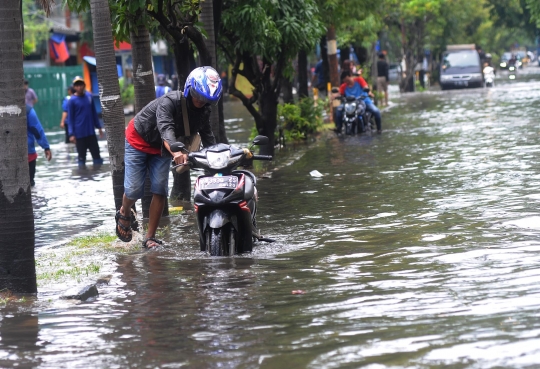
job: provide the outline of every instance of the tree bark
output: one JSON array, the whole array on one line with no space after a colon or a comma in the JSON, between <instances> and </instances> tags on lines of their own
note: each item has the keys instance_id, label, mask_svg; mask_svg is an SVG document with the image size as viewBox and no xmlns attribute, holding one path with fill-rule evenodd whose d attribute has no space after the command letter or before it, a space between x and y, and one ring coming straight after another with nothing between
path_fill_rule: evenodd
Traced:
<instances>
[{"instance_id":1,"label":"tree bark","mask_svg":"<svg viewBox=\"0 0 540 369\"><path fill-rule=\"evenodd\" d=\"M332 87L339 87L340 83L338 69L337 46L335 26L329 25L327 32L327 49L329 66L329 70L330 74L329 73L330 80Z\"/></svg>"},{"instance_id":2,"label":"tree bark","mask_svg":"<svg viewBox=\"0 0 540 369\"><path fill-rule=\"evenodd\" d=\"M308 79L308 63L307 52L304 50L300 50L298 54L298 97L301 99L309 96Z\"/></svg>"},{"instance_id":3,"label":"tree bark","mask_svg":"<svg viewBox=\"0 0 540 369\"><path fill-rule=\"evenodd\" d=\"M190 58L189 53L191 52L188 40L186 36L183 40L175 40L173 47L177 71L178 73L178 81L182 91L188 76L191 70L190 67ZM191 187L190 172L189 170L179 174L173 171L173 186L171 190L170 198L178 200L191 201Z\"/></svg>"},{"instance_id":4,"label":"tree bark","mask_svg":"<svg viewBox=\"0 0 540 369\"><path fill-rule=\"evenodd\" d=\"M145 106L156 98L153 69L152 71L152 60L150 42L150 36L146 27L139 25L136 31L132 31L130 35L132 50L132 63L134 67L134 77L133 81L135 98L135 115ZM149 174L147 174L145 181L144 195L141 200L142 204L142 212L143 218L149 218L149 210L152 198L151 185ZM168 205L163 208L163 216L168 216Z\"/></svg>"},{"instance_id":5,"label":"tree bark","mask_svg":"<svg viewBox=\"0 0 540 369\"><path fill-rule=\"evenodd\" d=\"M325 88L324 86L324 91L319 91L321 94L321 92L326 94L327 92L326 85L330 79L329 74L330 76L330 67L328 59L326 35L323 35L320 41L321 57L323 68L324 82Z\"/></svg>"},{"instance_id":6,"label":"tree bark","mask_svg":"<svg viewBox=\"0 0 540 369\"><path fill-rule=\"evenodd\" d=\"M201 5L201 10L200 19L207 33L207 38L205 42L209 58L206 60L200 60L203 65L211 66L217 70L217 58L216 41L214 29L215 24L214 20L213 1L203 1ZM217 142L221 142L220 135L220 122L218 109L213 108L210 118L210 122L212 130Z\"/></svg>"},{"instance_id":7,"label":"tree bark","mask_svg":"<svg viewBox=\"0 0 540 369\"><path fill-rule=\"evenodd\" d=\"M19 293L37 293L34 251L35 241L34 223L27 156L27 144L26 111L24 103L22 52L22 18L20 10L20 0L3 0L0 15L0 64L3 72L0 77L0 163L0 227L5 241L0 244L0 291L5 289Z\"/></svg>"},{"instance_id":8,"label":"tree bark","mask_svg":"<svg viewBox=\"0 0 540 369\"><path fill-rule=\"evenodd\" d=\"M116 210L120 209L124 192L124 182L125 128L124 113L120 93L112 33L111 19L109 5L107 0L91 0L90 4L92 17L95 55L103 120L107 134L107 140L112 178L114 199Z\"/></svg>"},{"instance_id":9,"label":"tree bark","mask_svg":"<svg viewBox=\"0 0 540 369\"><path fill-rule=\"evenodd\" d=\"M281 86L281 91L283 95L282 98L283 98L283 102L287 104L294 104L293 87L293 85L291 81L287 78L283 78Z\"/></svg>"}]
</instances>

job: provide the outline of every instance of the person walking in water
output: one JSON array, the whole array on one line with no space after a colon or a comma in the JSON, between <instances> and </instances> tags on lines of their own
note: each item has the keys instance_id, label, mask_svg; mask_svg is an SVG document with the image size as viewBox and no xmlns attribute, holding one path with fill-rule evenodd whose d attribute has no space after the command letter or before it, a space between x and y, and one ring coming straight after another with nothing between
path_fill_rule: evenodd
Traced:
<instances>
[{"instance_id":1,"label":"person walking in water","mask_svg":"<svg viewBox=\"0 0 540 369\"><path fill-rule=\"evenodd\" d=\"M73 79L73 85L75 92L68 102L67 115L69 138L71 142L76 144L78 155L78 164L81 169L86 166L86 154L89 149L92 156L94 165L99 165L103 164L103 160L100 155L100 151L97 138L95 132L96 127L99 131L100 138L103 134L102 125L98 118L97 112L93 100L92 95L85 90L86 85L83 79L79 75Z\"/></svg>"},{"instance_id":2,"label":"person walking in water","mask_svg":"<svg viewBox=\"0 0 540 369\"><path fill-rule=\"evenodd\" d=\"M389 69L388 64L385 59L385 53L380 53L378 57L377 68L377 91L380 93L384 93L384 99L383 106L388 106L388 91L389 73Z\"/></svg>"},{"instance_id":3,"label":"person walking in water","mask_svg":"<svg viewBox=\"0 0 540 369\"><path fill-rule=\"evenodd\" d=\"M38 102L38 98L35 92L32 88L29 87L29 82L28 80L24 80L25 98L25 103L31 107L32 107Z\"/></svg>"},{"instance_id":4,"label":"person walking in water","mask_svg":"<svg viewBox=\"0 0 540 369\"><path fill-rule=\"evenodd\" d=\"M68 94L69 95L65 96L62 102L62 115L60 125L61 128L64 128L65 132L65 143L70 143L69 136L68 123L67 125L66 119L68 115L68 103L70 99L75 92L75 90L73 86L69 86L67 90Z\"/></svg>"},{"instance_id":5,"label":"person walking in water","mask_svg":"<svg viewBox=\"0 0 540 369\"><path fill-rule=\"evenodd\" d=\"M132 230L135 230L135 217L131 210L134 203L144 195L144 186L146 175L150 174L152 198L149 211L148 228L142 244L146 249L159 246L163 242L156 238L156 233L168 194L168 180L172 158L176 164L186 163L187 152L172 152L170 146L180 138L186 138L199 132L203 146L207 147L216 143L210 124L210 115L213 105L216 105L222 93L222 85L219 75L215 69L207 66L194 69L188 76L183 91L173 91L154 100L144 107L129 123L126 129L124 194L121 208L116 214L116 233L120 240L127 242L132 241Z\"/></svg>"},{"instance_id":6,"label":"person walking in water","mask_svg":"<svg viewBox=\"0 0 540 369\"><path fill-rule=\"evenodd\" d=\"M160 73L157 77L157 84L158 84L155 88L156 94L156 98L158 98L172 91L170 87L166 85L166 79L165 75L161 74Z\"/></svg>"},{"instance_id":7,"label":"person walking in water","mask_svg":"<svg viewBox=\"0 0 540 369\"><path fill-rule=\"evenodd\" d=\"M43 128L33 107L27 104L26 106L27 124L28 161L29 167L30 186L35 187L36 162L38 157L35 146L36 141L44 150L45 156L48 162L52 159L52 155L48 141Z\"/></svg>"}]
</instances>

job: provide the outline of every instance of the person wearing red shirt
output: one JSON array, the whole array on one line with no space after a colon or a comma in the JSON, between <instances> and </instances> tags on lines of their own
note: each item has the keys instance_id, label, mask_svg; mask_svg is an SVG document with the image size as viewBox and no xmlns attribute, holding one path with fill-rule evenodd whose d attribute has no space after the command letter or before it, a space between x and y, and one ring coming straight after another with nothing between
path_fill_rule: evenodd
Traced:
<instances>
[{"instance_id":1,"label":"person wearing red shirt","mask_svg":"<svg viewBox=\"0 0 540 369\"><path fill-rule=\"evenodd\" d=\"M146 248L158 247L163 242L155 237L168 194L168 179L172 159L177 164L185 163L187 159L187 152L172 152L170 146L182 137L190 136L199 133L203 146L208 147L216 143L210 124L211 107L216 105L221 96L222 86L218 73L212 67L200 67L193 70L188 76L183 91L172 91L146 105L130 122L126 130L124 192L121 208L116 212L116 235L124 242L131 241L136 219L130 211L134 203L144 195L144 182L148 172L150 179L152 198L149 211L148 227L142 245Z\"/></svg>"},{"instance_id":2,"label":"person wearing red shirt","mask_svg":"<svg viewBox=\"0 0 540 369\"><path fill-rule=\"evenodd\" d=\"M341 96L353 96L358 98L364 95L371 96L365 98L364 101L366 105L366 110L371 112L375 118L377 127L377 133L382 133L381 115L380 111L374 104L370 97L374 97L371 92L368 93L363 90L368 87L367 82L361 77L353 77L352 72L350 71L344 71L341 76L343 82L339 89ZM338 109L336 114L337 126L337 130L340 131L342 122L342 110Z\"/></svg>"}]
</instances>

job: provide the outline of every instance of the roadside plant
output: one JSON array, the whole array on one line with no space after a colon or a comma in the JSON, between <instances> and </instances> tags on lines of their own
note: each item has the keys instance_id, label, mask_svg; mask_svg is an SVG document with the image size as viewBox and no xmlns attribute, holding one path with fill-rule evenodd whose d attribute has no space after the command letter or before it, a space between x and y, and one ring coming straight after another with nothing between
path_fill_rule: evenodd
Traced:
<instances>
[{"instance_id":1,"label":"roadside plant","mask_svg":"<svg viewBox=\"0 0 540 369\"><path fill-rule=\"evenodd\" d=\"M297 104L282 104L278 105L278 117L280 124L278 127L278 131L279 137L283 137L285 142L302 140L306 139L309 135L314 133L323 126L323 120L322 118L324 109L323 104L315 105L313 99L308 97L299 100Z\"/></svg>"}]
</instances>

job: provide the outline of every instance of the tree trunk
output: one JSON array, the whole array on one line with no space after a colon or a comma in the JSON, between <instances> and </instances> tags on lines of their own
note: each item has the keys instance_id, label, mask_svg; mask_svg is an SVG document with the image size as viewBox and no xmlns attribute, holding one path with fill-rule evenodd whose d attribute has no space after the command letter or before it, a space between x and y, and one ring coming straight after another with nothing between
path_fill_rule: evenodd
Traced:
<instances>
[{"instance_id":1,"label":"tree trunk","mask_svg":"<svg viewBox=\"0 0 540 369\"><path fill-rule=\"evenodd\" d=\"M135 113L137 113L145 106L156 98L153 69L152 71L152 60L150 44L150 36L148 30L143 26L139 26L136 32L131 31L130 38L131 38L133 66L135 70L133 82L135 94Z\"/></svg>"},{"instance_id":2,"label":"tree trunk","mask_svg":"<svg viewBox=\"0 0 540 369\"><path fill-rule=\"evenodd\" d=\"M200 60L203 65L211 66L217 70L217 54L214 27L215 26L214 22L213 1L202 1L201 8L200 20L203 24L203 26L207 33L207 37L205 42L209 57L208 60ZM218 108L213 108L210 118L210 122L212 130L217 142L220 142L220 125Z\"/></svg>"},{"instance_id":3,"label":"tree trunk","mask_svg":"<svg viewBox=\"0 0 540 369\"><path fill-rule=\"evenodd\" d=\"M329 73L330 80L332 87L339 87L340 83L338 69L337 47L336 34L335 28L333 25L329 25L327 32L327 47L329 67L330 75Z\"/></svg>"},{"instance_id":4,"label":"tree trunk","mask_svg":"<svg viewBox=\"0 0 540 369\"><path fill-rule=\"evenodd\" d=\"M307 54L305 50L300 50L298 54L298 95L300 99L304 98L309 96L308 81L308 61Z\"/></svg>"},{"instance_id":5,"label":"tree trunk","mask_svg":"<svg viewBox=\"0 0 540 369\"><path fill-rule=\"evenodd\" d=\"M350 45L344 45L344 46L340 48L340 59L341 65L343 68L343 64L345 60L350 60Z\"/></svg>"},{"instance_id":6,"label":"tree trunk","mask_svg":"<svg viewBox=\"0 0 540 369\"><path fill-rule=\"evenodd\" d=\"M20 0L3 0L0 15L0 63L3 72L0 78L0 164L0 223L4 241L0 246L0 291L5 289L19 293L37 293L34 252L35 234L27 154L26 110L24 103L22 51L22 22L20 8Z\"/></svg>"},{"instance_id":7,"label":"tree trunk","mask_svg":"<svg viewBox=\"0 0 540 369\"><path fill-rule=\"evenodd\" d=\"M156 98L153 69L152 71L152 60L150 42L150 36L146 27L139 25L135 33L133 29L130 35L132 50L132 63L135 69L133 82L135 98L135 115L145 106ZM152 198L151 183L148 173L145 180L144 195L141 200L142 204L142 212L143 218L149 218L149 210ZM168 216L168 205L163 208L163 216Z\"/></svg>"},{"instance_id":8,"label":"tree trunk","mask_svg":"<svg viewBox=\"0 0 540 369\"><path fill-rule=\"evenodd\" d=\"M260 153L263 155L274 155L275 139L275 133L277 126L277 110L280 87L279 81L272 81L270 70L271 64L263 60L263 68L264 71L260 87L261 92L259 98L259 104L261 112L262 122L262 127L258 129L259 133L269 138L269 143L260 147ZM279 71L276 70L274 78L279 78Z\"/></svg>"},{"instance_id":9,"label":"tree trunk","mask_svg":"<svg viewBox=\"0 0 540 369\"><path fill-rule=\"evenodd\" d=\"M287 104L294 104L293 89L293 85L291 81L287 78L283 78L281 85L281 91L283 95L282 98L283 98L283 102Z\"/></svg>"},{"instance_id":10,"label":"tree trunk","mask_svg":"<svg viewBox=\"0 0 540 369\"><path fill-rule=\"evenodd\" d=\"M330 68L327 50L327 39L325 34L323 37L322 35L320 42L321 56L323 67L324 83L325 87L324 89L324 93L326 93L326 85L330 79L329 74L330 76Z\"/></svg>"},{"instance_id":11,"label":"tree trunk","mask_svg":"<svg viewBox=\"0 0 540 369\"><path fill-rule=\"evenodd\" d=\"M183 90L187 77L191 71L190 66L190 58L189 53L191 52L188 40L186 36L183 40L174 40L173 47L177 71L178 73L178 80L181 91ZM173 171L173 186L171 190L170 198L179 200L190 201L191 199L191 187L190 172L189 170L179 174Z\"/></svg>"},{"instance_id":12,"label":"tree trunk","mask_svg":"<svg viewBox=\"0 0 540 369\"><path fill-rule=\"evenodd\" d=\"M124 190L124 182L125 128L124 113L121 101L116 62L112 33L111 19L109 5L107 0L90 0L93 29L94 46L99 87L99 92L103 119L107 135L107 140L112 177L115 206L118 211L121 207Z\"/></svg>"}]
</instances>

